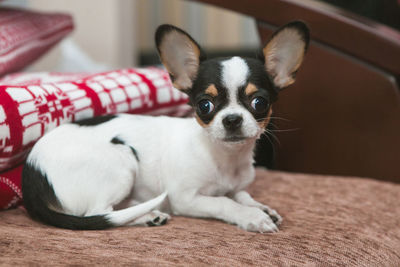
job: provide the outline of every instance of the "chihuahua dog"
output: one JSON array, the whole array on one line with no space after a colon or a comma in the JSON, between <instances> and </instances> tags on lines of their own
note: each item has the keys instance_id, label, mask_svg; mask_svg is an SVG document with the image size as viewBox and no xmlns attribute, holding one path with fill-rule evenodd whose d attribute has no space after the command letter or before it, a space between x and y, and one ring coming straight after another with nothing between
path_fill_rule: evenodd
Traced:
<instances>
[{"instance_id":1,"label":"chihuahua dog","mask_svg":"<svg viewBox=\"0 0 400 267\"><path fill-rule=\"evenodd\" d=\"M172 214L196 217L218 219L252 232L276 232L282 219L277 212L266 205L256 201L244 190L254 180L253 153L256 141L265 130L272 113L272 104L281 90L294 82L295 75L303 60L309 41L309 31L304 23L296 21L288 24L277 30L263 49L262 60L258 59L235 57L206 60L201 48L194 39L182 30L171 25L161 25L156 32L155 39L160 58L170 75L174 87L188 95L190 104L195 110L194 118L155 117L123 114L105 116L63 125L49 132L35 144L24 166L22 182L24 204L31 217L54 226L71 229L103 229L116 226L137 225L157 226L165 224Z\"/></svg>"}]
</instances>

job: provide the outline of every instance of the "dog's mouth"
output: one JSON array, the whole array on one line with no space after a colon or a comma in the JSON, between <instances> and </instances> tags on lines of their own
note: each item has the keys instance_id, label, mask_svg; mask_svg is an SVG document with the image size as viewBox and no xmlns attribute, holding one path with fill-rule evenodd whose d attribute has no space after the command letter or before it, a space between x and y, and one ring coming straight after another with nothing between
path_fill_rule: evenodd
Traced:
<instances>
[{"instance_id":1,"label":"dog's mouth","mask_svg":"<svg viewBox=\"0 0 400 267\"><path fill-rule=\"evenodd\" d=\"M238 136L234 135L236 136L228 136L223 139L223 141L228 142L240 142L246 140L247 138L243 136Z\"/></svg>"}]
</instances>

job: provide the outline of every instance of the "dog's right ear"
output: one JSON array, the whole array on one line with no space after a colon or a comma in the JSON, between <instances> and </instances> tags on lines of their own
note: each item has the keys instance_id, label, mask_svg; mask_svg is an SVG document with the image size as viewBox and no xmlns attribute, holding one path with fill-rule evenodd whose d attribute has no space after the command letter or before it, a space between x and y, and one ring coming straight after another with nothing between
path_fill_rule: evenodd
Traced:
<instances>
[{"instance_id":1,"label":"dog's right ear","mask_svg":"<svg viewBox=\"0 0 400 267\"><path fill-rule=\"evenodd\" d=\"M160 26L159 26L156 32L155 37L156 46L162 62L169 73L174 87L182 91L187 91L192 87L194 78L196 78L200 63L204 57L200 47L192 37L184 31L172 25L165 24Z\"/></svg>"},{"instance_id":2,"label":"dog's right ear","mask_svg":"<svg viewBox=\"0 0 400 267\"><path fill-rule=\"evenodd\" d=\"M263 49L266 70L273 79L275 86L280 90L294 83L296 73L303 61L310 39L309 30L306 24L300 21L294 21L282 27L275 32L271 39Z\"/></svg>"}]
</instances>

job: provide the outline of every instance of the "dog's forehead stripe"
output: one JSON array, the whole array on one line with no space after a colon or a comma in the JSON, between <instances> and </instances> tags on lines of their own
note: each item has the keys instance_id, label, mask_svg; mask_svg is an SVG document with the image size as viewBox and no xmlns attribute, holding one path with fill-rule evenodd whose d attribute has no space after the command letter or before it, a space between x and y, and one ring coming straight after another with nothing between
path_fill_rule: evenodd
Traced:
<instances>
[{"instance_id":1,"label":"dog's forehead stripe","mask_svg":"<svg viewBox=\"0 0 400 267\"><path fill-rule=\"evenodd\" d=\"M229 59L221 62L222 68L222 84L228 89L229 93L229 97L234 98L239 87L241 87L245 85L249 75L249 68L246 62L242 58L238 57L233 57Z\"/></svg>"}]
</instances>

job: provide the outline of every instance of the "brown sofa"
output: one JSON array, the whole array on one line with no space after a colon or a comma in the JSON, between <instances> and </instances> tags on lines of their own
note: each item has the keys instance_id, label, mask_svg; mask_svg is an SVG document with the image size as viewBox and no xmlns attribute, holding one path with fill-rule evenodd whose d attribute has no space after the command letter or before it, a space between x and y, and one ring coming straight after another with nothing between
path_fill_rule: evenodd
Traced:
<instances>
[{"instance_id":1,"label":"brown sofa","mask_svg":"<svg viewBox=\"0 0 400 267\"><path fill-rule=\"evenodd\" d=\"M384 26L360 19L345 12L310 1L278 0L201 0L205 2L232 9L257 18L257 24L263 41L272 29L291 20L301 18L311 26L313 40L304 67L299 72L297 85L283 93L274 114L290 121L274 121L281 128L300 128L296 131L277 133L281 144L277 146L276 168L285 171L328 174L330 175L302 174L258 169L256 182L248 189L256 199L278 210L284 219L280 232L273 234L249 233L220 221L175 217L165 226L144 228L137 227L119 228L103 231L72 231L53 228L32 221L21 208L0 213L0 265L206 265L313 266L400 266L400 184L364 178L371 177L400 183L400 173L397 164L400 157L400 102L398 85L400 69L400 42L399 33Z\"/></svg>"},{"instance_id":2,"label":"brown sofa","mask_svg":"<svg viewBox=\"0 0 400 267\"><path fill-rule=\"evenodd\" d=\"M250 191L256 199L277 209L284 219L280 232L273 234L264 234L250 233L219 221L178 217L174 217L167 225L159 227L135 227L119 228L103 231L72 231L53 228L32 221L23 209L18 209L0 213L0 265L4 266L39 265L104 265L108 266L125 265L213 265L236 266L244 265L277 266L400 266L400 206L396 204L400 198L400 185L359 178L296 174L258 169L256 182L250 187Z\"/></svg>"}]
</instances>

